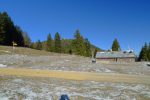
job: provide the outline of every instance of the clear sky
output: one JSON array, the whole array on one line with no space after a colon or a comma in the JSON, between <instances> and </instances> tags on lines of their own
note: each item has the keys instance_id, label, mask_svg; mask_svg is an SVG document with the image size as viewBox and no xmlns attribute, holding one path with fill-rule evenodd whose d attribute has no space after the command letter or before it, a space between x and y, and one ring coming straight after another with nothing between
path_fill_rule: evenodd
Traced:
<instances>
[{"instance_id":1,"label":"clear sky","mask_svg":"<svg viewBox=\"0 0 150 100\"><path fill-rule=\"evenodd\" d=\"M54 37L55 32L59 32L63 38L73 38L76 29L79 29L82 35L90 40L91 43L103 49L110 49L114 38L117 38L120 43L122 49L125 50L129 48L129 47L133 49L138 54L140 50L142 45L146 42L150 42L150 0L0 0L0 12L6 11L11 17L15 24L21 27L25 31L27 32L33 41L39 40L46 40L48 32Z\"/></svg>"}]
</instances>

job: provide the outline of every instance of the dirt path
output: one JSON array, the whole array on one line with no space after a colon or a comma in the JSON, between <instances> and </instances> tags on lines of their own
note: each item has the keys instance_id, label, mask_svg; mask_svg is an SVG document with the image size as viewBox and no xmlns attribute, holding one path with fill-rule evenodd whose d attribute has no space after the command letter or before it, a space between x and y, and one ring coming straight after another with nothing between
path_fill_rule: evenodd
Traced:
<instances>
[{"instance_id":1,"label":"dirt path","mask_svg":"<svg viewBox=\"0 0 150 100\"><path fill-rule=\"evenodd\" d=\"M150 76L142 75L133 75L123 74L107 73L99 73L85 72L81 72L65 71L59 71L43 70L29 69L13 68L0 68L0 76L6 75L7 76L19 76L36 77L41 77L58 78L64 79L77 80L86 80L93 81L110 82L133 83L150 84Z\"/></svg>"}]
</instances>

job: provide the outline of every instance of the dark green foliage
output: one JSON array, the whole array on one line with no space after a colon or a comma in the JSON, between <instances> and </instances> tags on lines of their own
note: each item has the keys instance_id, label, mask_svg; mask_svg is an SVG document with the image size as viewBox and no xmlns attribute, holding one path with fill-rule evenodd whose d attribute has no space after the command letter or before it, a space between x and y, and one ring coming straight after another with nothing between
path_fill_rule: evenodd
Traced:
<instances>
[{"instance_id":1,"label":"dark green foliage","mask_svg":"<svg viewBox=\"0 0 150 100\"><path fill-rule=\"evenodd\" d=\"M15 27L15 34L13 36L13 41L17 43L18 46L24 46L24 38L22 34L23 33L20 27L16 26Z\"/></svg>"},{"instance_id":2,"label":"dark green foliage","mask_svg":"<svg viewBox=\"0 0 150 100\"><path fill-rule=\"evenodd\" d=\"M74 54L76 54L76 51L74 50L77 50L73 48L75 48L73 44L74 40L75 39L62 39L61 42L61 53ZM91 51L89 50L93 50L93 52L96 48L97 51L101 51L102 50L97 47L91 44L90 43L87 39L82 40L84 41L85 50L85 54L82 56L91 56ZM47 50L47 41L43 41L42 44L42 50ZM54 40L50 41L52 42L51 46L52 44L52 49L51 47L52 51L50 52L55 52L55 41ZM37 42L35 43L31 43L31 48L36 49L37 49Z\"/></svg>"},{"instance_id":3,"label":"dark green foliage","mask_svg":"<svg viewBox=\"0 0 150 100\"><path fill-rule=\"evenodd\" d=\"M31 47L31 40L28 34L29 33L23 32L22 32L24 40L24 46L27 47Z\"/></svg>"},{"instance_id":4,"label":"dark green foliage","mask_svg":"<svg viewBox=\"0 0 150 100\"><path fill-rule=\"evenodd\" d=\"M85 39L85 50L86 52L85 56L90 57L91 55L91 45L89 41L87 40L89 39Z\"/></svg>"},{"instance_id":5,"label":"dark green foliage","mask_svg":"<svg viewBox=\"0 0 150 100\"><path fill-rule=\"evenodd\" d=\"M70 55L70 49L72 51L72 40L70 39L62 39L61 42L61 48L62 46L61 51L63 53L69 53ZM72 53L73 53L74 52L72 52Z\"/></svg>"},{"instance_id":6,"label":"dark green foliage","mask_svg":"<svg viewBox=\"0 0 150 100\"><path fill-rule=\"evenodd\" d=\"M47 51L52 51L52 39L51 34L48 34L47 39L47 46L46 44Z\"/></svg>"},{"instance_id":7,"label":"dark green foliage","mask_svg":"<svg viewBox=\"0 0 150 100\"><path fill-rule=\"evenodd\" d=\"M150 61L150 42L148 46L146 42L145 44L142 48L140 52L138 60L141 61Z\"/></svg>"},{"instance_id":8,"label":"dark green foliage","mask_svg":"<svg viewBox=\"0 0 150 100\"><path fill-rule=\"evenodd\" d=\"M22 34L22 30L17 26L15 26L13 22L6 12L2 13L0 13L0 45L12 45L12 43L13 41L17 43L19 47L20 46L24 46L24 40Z\"/></svg>"},{"instance_id":9,"label":"dark green foliage","mask_svg":"<svg viewBox=\"0 0 150 100\"><path fill-rule=\"evenodd\" d=\"M42 44L40 40L39 39L36 43L36 49L38 50L42 50Z\"/></svg>"},{"instance_id":10,"label":"dark green foliage","mask_svg":"<svg viewBox=\"0 0 150 100\"><path fill-rule=\"evenodd\" d=\"M0 15L0 25L1 29L0 38L0 44L5 45L12 45L12 41L13 41L12 37L15 31L14 25L10 18L6 12L2 13Z\"/></svg>"},{"instance_id":11,"label":"dark green foliage","mask_svg":"<svg viewBox=\"0 0 150 100\"><path fill-rule=\"evenodd\" d=\"M74 52L77 56L78 55L85 56L86 52L84 41L84 39L81 35L79 31L80 30L77 30L74 36L75 38L73 41L73 45L72 43Z\"/></svg>"},{"instance_id":12,"label":"dark green foliage","mask_svg":"<svg viewBox=\"0 0 150 100\"><path fill-rule=\"evenodd\" d=\"M61 38L58 32L55 34L55 40L52 39L51 34L48 34L47 41L43 41L42 43L39 39L38 41L34 43L33 41L31 44L31 40L29 36L25 31L24 33L20 27L15 25L9 16L6 12L2 12L4 13L0 13L0 45L12 45L12 41L13 42L17 43L18 46L22 46L29 47L40 50L45 50L53 52L61 53L76 54L78 55L90 57L91 55L91 49L97 49L97 47L96 47L89 42L88 39L84 39L81 35L79 31L78 29L75 34L74 39L62 39L61 41Z\"/></svg>"},{"instance_id":13,"label":"dark green foliage","mask_svg":"<svg viewBox=\"0 0 150 100\"><path fill-rule=\"evenodd\" d=\"M112 47L112 51L117 51L121 50L119 43L117 39L116 38L113 42Z\"/></svg>"},{"instance_id":14,"label":"dark green foliage","mask_svg":"<svg viewBox=\"0 0 150 100\"><path fill-rule=\"evenodd\" d=\"M30 48L35 49L34 44L35 43L31 42Z\"/></svg>"},{"instance_id":15,"label":"dark green foliage","mask_svg":"<svg viewBox=\"0 0 150 100\"><path fill-rule=\"evenodd\" d=\"M72 54L72 50L70 48L69 53L71 56Z\"/></svg>"},{"instance_id":16,"label":"dark green foliage","mask_svg":"<svg viewBox=\"0 0 150 100\"><path fill-rule=\"evenodd\" d=\"M150 42L149 44L147 53L148 57L149 62L150 60Z\"/></svg>"},{"instance_id":17,"label":"dark green foliage","mask_svg":"<svg viewBox=\"0 0 150 100\"><path fill-rule=\"evenodd\" d=\"M94 51L94 58L96 58L96 55L98 51L96 48Z\"/></svg>"},{"instance_id":18,"label":"dark green foliage","mask_svg":"<svg viewBox=\"0 0 150 100\"><path fill-rule=\"evenodd\" d=\"M59 34L58 31L55 35L55 52L60 53L61 53L61 39Z\"/></svg>"}]
</instances>

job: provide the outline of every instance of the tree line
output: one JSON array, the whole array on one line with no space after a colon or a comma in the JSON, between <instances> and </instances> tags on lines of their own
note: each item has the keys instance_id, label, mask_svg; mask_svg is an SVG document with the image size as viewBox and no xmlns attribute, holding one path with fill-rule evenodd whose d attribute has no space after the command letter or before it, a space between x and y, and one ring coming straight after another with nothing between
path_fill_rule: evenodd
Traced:
<instances>
[{"instance_id":1,"label":"tree line","mask_svg":"<svg viewBox=\"0 0 150 100\"><path fill-rule=\"evenodd\" d=\"M47 39L46 41L42 41L38 40L37 42L31 42L31 40L28 34L22 30L19 26L15 25L10 17L7 13L8 12L0 12L0 45L3 45L12 46L13 41L14 42L18 45L16 46L28 47L40 50L46 50L51 52L64 53L74 54L84 56L91 56L92 49L93 50L100 50L99 48L91 44L88 39L85 38L81 35L79 30L76 31L74 37L74 39L62 39L59 33L57 32L54 37L54 40L51 36L51 34L48 34Z\"/></svg>"},{"instance_id":2,"label":"tree line","mask_svg":"<svg viewBox=\"0 0 150 100\"><path fill-rule=\"evenodd\" d=\"M54 40L51 35L52 34L48 34L47 39L46 41L42 41L38 40L37 42L31 42L31 40L28 34L22 30L19 26L15 25L9 15L5 12L1 13L0 11L0 45L3 45L12 46L12 42L18 43L17 44L18 46L34 48L34 49L50 51L51 52L63 53L74 54L88 57L92 55L96 56L96 52L102 50L97 47L91 44L90 41L82 36L79 30L76 30L75 34L74 35L74 39L62 39L59 33L57 32L54 37ZM145 43L145 44L141 49L138 60L141 61L150 61L150 43ZM112 51L120 51L121 49L120 45L117 39L116 38L113 42L112 47Z\"/></svg>"},{"instance_id":3,"label":"tree line","mask_svg":"<svg viewBox=\"0 0 150 100\"><path fill-rule=\"evenodd\" d=\"M57 31L54 37L54 40L49 32L49 35L48 33L47 40L42 42L39 40L36 42L31 44L31 48L41 50L46 50L52 52L61 53L65 53L78 55L90 57L92 54L92 50L98 49L99 51L99 48L97 48L90 43L88 39L84 38L81 34L79 30L76 30L74 37L74 39L62 39L59 33Z\"/></svg>"}]
</instances>

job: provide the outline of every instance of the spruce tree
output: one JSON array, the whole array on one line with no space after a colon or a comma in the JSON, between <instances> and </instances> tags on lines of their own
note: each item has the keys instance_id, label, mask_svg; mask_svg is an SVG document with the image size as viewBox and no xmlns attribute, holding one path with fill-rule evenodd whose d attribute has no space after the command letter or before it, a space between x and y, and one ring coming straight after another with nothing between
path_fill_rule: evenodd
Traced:
<instances>
[{"instance_id":1,"label":"spruce tree","mask_svg":"<svg viewBox=\"0 0 150 100\"><path fill-rule=\"evenodd\" d=\"M117 51L121 50L119 43L117 39L116 38L113 42L112 47L112 51Z\"/></svg>"},{"instance_id":2,"label":"spruce tree","mask_svg":"<svg viewBox=\"0 0 150 100\"><path fill-rule=\"evenodd\" d=\"M12 43L13 41L17 43L19 47L20 46L24 46L24 41L21 29L16 26L15 26L13 22L9 16L6 12L4 12L0 14L0 44L3 45L12 45Z\"/></svg>"},{"instance_id":3,"label":"spruce tree","mask_svg":"<svg viewBox=\"0 0 150 100\"><path fill-rule=\"evenodd\" d=\"M150 61L149 58L150 52L150 48L149 50L150 46L150 44L148 47L147 43L145 43L140 52L138 60L141 61Z\"/></svg>"},{"instance_id":4,"label":"spruce tree","mask_svg":"<svg viewBox=\"0 0 150 100\"><path fill-rule=\"evenodd\" d=\"M23 32L19 26L15 26L15 33L13 35L13 41L17 43L18 46L24 46L24 41Z\"/></svg>"},{"instance_id":5,"label":"spruce tree","mask_svg":"<svg viewBox=\"0 0 150 100\"><path fill-rule=\"evenodd\" d=\"M61 38L58 32L55 34L55 52L60 53L61 53Z\"/></svg>"},{"instance_id":6,"label":"spruce tree","mask_svg":"<svg viewBox=\"0 0 150 100\"><path fill-rule=\"evenodd\" d=\"M50 32L47 37L47 47L46 45L47 51L52 51L52 38Z\"/></svg>"},{"instance_id":7,"label":"spruce tree","mask_svg":"<svg viewBox=\"0 0 150 100\"><path fill-rule=\"evenodd\" d=\"M1 28L0 37L0 44L5 45L12 45L13 37L15 30L13 22L12 23L11 19L6 12L2 12L4 13L1 13L0 18L0 30Z\"/></svg>"},{"instance_id":8,"label":"spruce tree","mask_svg":"<svg viewBox=\"0 0 150 100\"><path fill-rule=\"evenodd\" d=\"M144 55L143 56L143 60L148 61L148 54L147 56L148 52L148 46L146 42L143 49Z\"/></svg>"},{"instance_id":9,"label":"spruce tree","mask_svg":"<svg viewBox=\"0 0 150 100\"><path fill-rule=\"evenodd\" d=\"M75 53L75 54L83 56L85 56L86 52L85 48L84 39L80 34L80 32L81 31L77 30L74 36L76 38L73 40L73 44L71 45L73 45L73 49Z\"/></svg>"},{"instance_id":10,"label":"spruce tree","mask_svg":"<svg viewBox=\"0 0 150 100\"><path fill-rule=\"evenodd\" d=\"M22 32L24 40L24 46L27 47L31 47L31 40L28 34L29 33L23 32Z\"/></svg>"},{"instance_id":11,"label":"spruce tree","mask_svg":"<svg viewBox=\"0 0 150 100\"><path fill-rule=\"evenodd\" d=\"M36 44L36 49L38 50L42 50L42 44L40 40L38 40Z\"/></svg>"},{"instance_id":12,"label":"spruce tree","mask_svg":"<svg viewBox=\"0 0 150 100\"><path fill-rule=\"evenodd\" d=\"M90 57L91 55L91 46L90 48L91 45L89 41L87 40L89 39L85 39L85 46L86 52L85 56Z\"/></svg>"},{"instance_id":13,"label":"spruce tree","mask_svg":"<svg viewBox=\"0 0 150 100\"><path fill-rule=\"evenodd\" d=\"M96 58L96 55L98 51L96 48L94 51L94 56L92 57Z\"/></svg>"},{"instance_id":14,"label":"spruce tree","mask_svg":"<svg viewBox=\"0 0 150 100\"><path fill-rule=\"evenodd\" d=\"M148 51L148 61L150 61L150 44L149 42Z\"/></svg>"},{"instance_id":15,"label":"spruce tree","mask_svg":"<svg viewBox=\"0 0 150 100\"><path fill-rule=\"evenodd\" d=\"M144 47L142 47L138 58L138 61L142 61L143 60L144 52Z\"/></svg>"}]
</instances>

